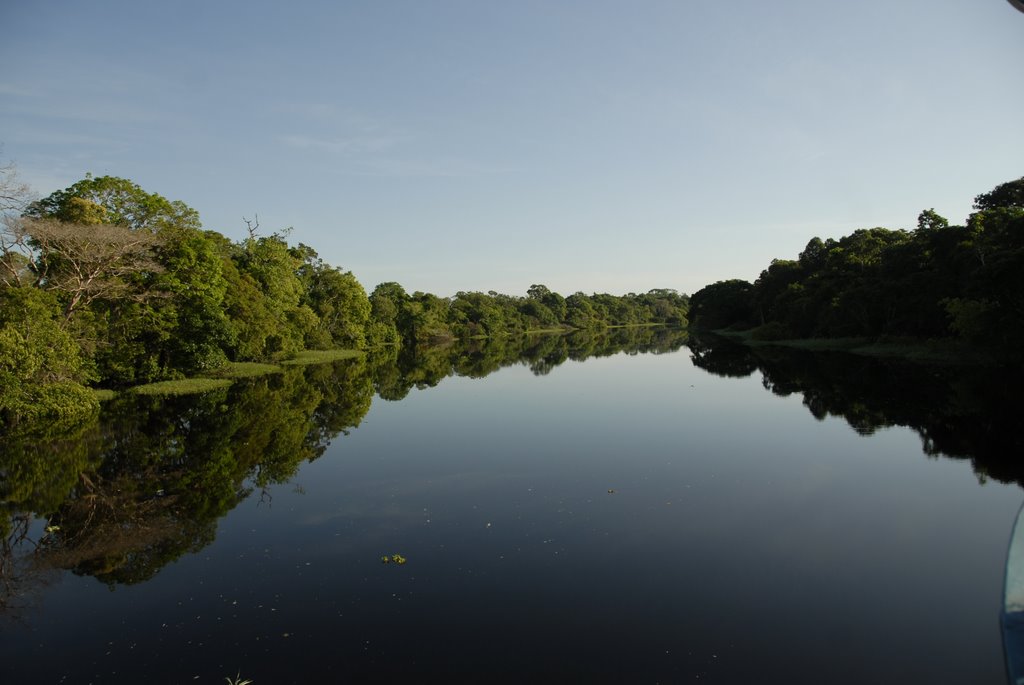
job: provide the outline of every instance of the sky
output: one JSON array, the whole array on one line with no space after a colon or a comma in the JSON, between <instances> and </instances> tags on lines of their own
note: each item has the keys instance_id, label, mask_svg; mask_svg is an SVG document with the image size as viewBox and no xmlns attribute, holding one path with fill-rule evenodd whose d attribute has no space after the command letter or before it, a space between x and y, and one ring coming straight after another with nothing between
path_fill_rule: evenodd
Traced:
<instances>
[{"instance_id":1,"label":"sky","mask_svg":"<svg viewBox=\"0 0 1024 685\"><path fill-rule=\"evenodd\" d=\"M246 235L244 219L257 216L264 235L290 228L289 242L310 244L327 263L352 271L368 291L385 280L444 296L471 290L523 294L535 282L567 295L576 291L620 294L667 287L688 293L728 277L754 280L773 258L793 259L812 237L835 238L867 227L914 228L918 212L929 207L959 224L968 216L974 196L1024 174L1024 15L1004 0L821 0L531 1L453 0L119 2L119 0L0 2L0 163L11 162L41 197L91 174L119 176L198 210L205 226L238 241Z\"/></svg>"}]
</instances>

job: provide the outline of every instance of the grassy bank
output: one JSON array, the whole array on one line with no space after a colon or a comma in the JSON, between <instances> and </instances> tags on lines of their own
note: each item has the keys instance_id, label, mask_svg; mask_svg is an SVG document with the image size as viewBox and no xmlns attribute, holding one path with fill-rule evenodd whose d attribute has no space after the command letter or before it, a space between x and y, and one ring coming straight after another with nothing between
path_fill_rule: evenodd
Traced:
<instances>
[{"instance_id":1,"label":"grassy bank","mask_svg":"<svg viewBox=\"0 0 1024 685\"><path fill-rule=\"evenodd\" d=\"M131 387L130 391L136 394L145 395L176 396L202 393L228 386L232 383L232 379L202 378L189 378L177 380L163 381Z\"/></svg>"},{"instance_id":2,"label":"grassy bank","mask_svg":"<svg viewBox=\"0 0 1024 685\"><path fill-rule=\"evenodd\" d=\"M208 374L209 377L234 379L255 377L272 373L280 373L284 370L280 365L254 362L229 362L224 366Z\"/></svg>"},{"instance_id":3,"label":"grassy bank","mask_svg":"<svg viewBox=\"0 0 1024 685\"><path fill-rule=\"evenodd\" d=\"M819 338L776 340L760 340L755 337L755 329L743 331L719 330L711 332L752 347L776 346L811 351L838 351L867 356L897 358L924 363L953 364L981 364L993 362L992 357L983 350L966 345L960 341L944 340L924 340L904 338L875 340L861 337L839 338Z\"/></svg>"},{"instance_id":4,"label":"grassy bank","mask_svg":"<svg viewBox=\"0 0 1024 685\"><path fill-rule=\"evenodd\" d=\"M305 365L326 363L340 360L356 358L364 356L365 352L361 350L343 349L337 350L313 350L300 352L294 358L280 362L283 366L288 366Z\"/></svg>"},{"instance_id":5,"label":"grassy bank","mask_svg":"<svg viewBox=\"0 0 1024 685\"><path fill-rule=\"evenodd\" d=\"M285 367L325 363L364 356L365 352L358 350L345 349L341 350L314 350L301 352L291 359L275 364L251 362L230 362L223 366L202 376L177 380L163 381L130 387L127 391L143 395L175 396L202 393L230 385L235 380L285 372ZM98 400L111 399L116 393L111 390L93 390Z\"/></svg>"}]
</instances>

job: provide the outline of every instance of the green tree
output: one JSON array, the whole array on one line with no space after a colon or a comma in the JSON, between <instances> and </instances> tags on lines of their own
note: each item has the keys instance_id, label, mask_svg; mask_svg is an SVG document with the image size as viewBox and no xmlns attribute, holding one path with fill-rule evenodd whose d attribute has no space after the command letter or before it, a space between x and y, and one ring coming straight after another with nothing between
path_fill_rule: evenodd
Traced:
<instances>
[{"instance_id":1,"label":"green tree","mask_svg":"<svg viewBox=\"0 0 1024 685\"><path fill-rule=\"evenodd\" d=\"M599 326L601 322L595 315L594 308L589 299L583 292L576 292L565 299L565 308L566 312L564 320L566 324L579 329L588 329L594 327Z\"/></svg>"},{"instance_id":2,"label":"green tree","mask_svg":"<svg viewBox=\"0 0 1024 685\"><path fill-rule=\"evenodd\" d=\"M981 211L990 210L1000 208L1011 208L1024 209L1024 176L1019 179L1000 184L991 191L977 195L974 201L974 209Z\"/></svg>"},{"instance_id":3,"label":"green tree","mask_svg":"<svg viewBox=\"0 0 1024 685\"><path fill-rule=\"evenodd\" d=\"M232 292L229 301L229 312L237 321L236 333L240 348L245 348L240 358L267 359L287 357L303 349L306 338L314 333L320 320L309 306L300 303L305 291L299 273L303 260L290 251L283 235L275 234L259 238L252 236L232 255L239 273L238 292ZM254 300L254 291L260 294Z\"/></svg>"},{"instance_id":4,"label":"green tree","mask_svg":"<svg viewBox=\"0 0 1024 685\"><path fill-rule=\"evenodd\" d=\"M228 281L224 274L221 235L189 227L167 226L160 230L161 244L157 249L157 258L165 270L157 280L158 290L171 296L170 302L163 302L173 331L166 344L169 365L188 374L215 369L227 362L227 351L232 349L236 342L226 308Z\"/></svg>"},{"instance_id":5,"label":"green tree","mask_svg":"<svg viewBox=\"0 0 1024 685\"><path fill-rule=\"evenodd\" d=\"M352 273L328 265L321 260L313 249L301 244L293 253L304 261L299 269L299 275L305 287L301 303L307 305L318 317L316 328L306 339L307 347L318 348L342 347L347 348L363 348L367 342L367 329L370 322L371 304L364 290Z\"/></svg>"},{"instance_id":6,"label":"green tree","mask_svg":"<svg viewBox=\"0 0 1024 685\"><path fill-rule=\"evenodd\" d=\"M53 294L30 288L12 288L0 291L0 424L9 428L21 422L43 419L74 421L90 415L99 408L93 394L82 385L92 378L78 346L61 325L60 307Z\"/></svg>"},{"instance_id":7,"label":"green tree","mask_svg":"<svg viewBox=\"0 0 1024 685\"><path fill-rule=\"evenodd\" d=\"M948 227L948 220L935 212L933 208L932 209L924 210L919 214L917 222L917 229L920 231L937 230L941 230Z\"/></svg>"},{"instance_id":8,"label":"green tree","mask_svg":"<svg viewBox=\"0 0 1024 685\"><path fill-rule=\"evenodd\" d=\"M371 308L371 322L369 328L369 337L371 342L376 345L387 344L400 344L403 340L398 328L399 319L402 310L409 298L408 294L400 284L393 282L385 282L377 285L369 297Z\"/></svg>"},{"instance_id":9,"label":"green tree","mask_svg":"<svg viewBox=\"0 0 1024 685\"><path fill-rule=\"evenodd\" d=\"M448 301L430 293L414 292L403 305L399 314L398 323L399 332L404 341L414 344L447 340L453 337L447 323L449 305Z\"/></svg>"},{"instance_id":10,"label":"green tree","mask_svg":"<svg viewBox=\"0 0 1024 685\"><path fill-rule=\"evenodd\" d=\"M753 309L753 285L747 281L738 278L714 283L699 290L691 296L689 312L691 324L699 329L712 330L732 326L750 326Z\"/></svg>"}]
</instances>

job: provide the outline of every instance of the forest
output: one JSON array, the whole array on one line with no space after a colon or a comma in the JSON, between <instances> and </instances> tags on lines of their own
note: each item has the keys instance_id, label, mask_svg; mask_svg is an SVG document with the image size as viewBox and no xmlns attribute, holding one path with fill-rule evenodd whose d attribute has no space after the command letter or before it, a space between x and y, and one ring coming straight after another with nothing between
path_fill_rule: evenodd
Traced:
<instances>
[{"instance_id":1,"label":"forest","mask_svg":"<svg viewBox=\"0 0 1024 685\"><path fill-rule=\"evenodd\" d=\"M944 341L983 351L990 359L1017 364L1024 358L1024 178L1004 183L974 199L974 210L963 225L952 225L932 209L920 212L915 230L861 229L839 239L812 238L796 259L774 259L753 283L740 279L720 281L693 292L690 303L691 328L709 330L747 331L753 340L770 341L813 338L907 339Z\"/></svg>"},{"instance_id":2,"label":"forest","mask_svg":"<svg viewBox=\"0 0 1024 685\"><path fill-rule=\"evenodd\" d=\"M115 389L212 372L232 362L281 361L303 350L364 349L386 346L410 347L459 339L514 337L532 331L590 331L619 326L687 324L688 297L668 288L619 296L576 292L565 297L538 283L523 296L466 291L447 298L419 291L410 294L397 282L380 283L368 294L352 273L324 262L312 246L288 244L288 229L263 235L256 218L246 221L248 236L238 243L202 226L198 213L184 203L145 190L126 178L89 176L42 199L35 199L11 166L0 169L0 349L0 430L37 420L75 421L98 410L95 388Z\"/></svg>"}]
</instances>

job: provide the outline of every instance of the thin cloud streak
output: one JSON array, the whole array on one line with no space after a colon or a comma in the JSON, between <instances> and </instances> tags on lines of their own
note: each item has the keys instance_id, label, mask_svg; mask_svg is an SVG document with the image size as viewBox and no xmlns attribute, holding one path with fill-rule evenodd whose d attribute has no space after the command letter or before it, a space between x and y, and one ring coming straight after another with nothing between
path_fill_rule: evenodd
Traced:
<instances>
[{"instance_id":1,"label":"thin cloud streak","mask_svg":"<svg viewBox=\"0 0 1024 685\"><path fill-rule=\"evenodd\" d=\"M373 151L391 148L397 144L398 139L387 136L360 136L333 138L324 138L302 135L286 135L281 137L281 142L288 146L303 149L314 149L329 153L340 153L345 154L363 150Z\"/></svg>"}]
</instances>

